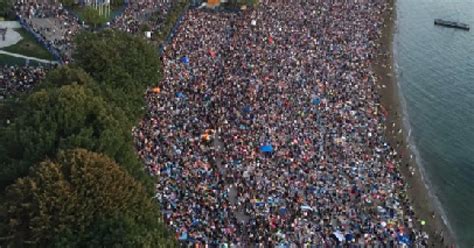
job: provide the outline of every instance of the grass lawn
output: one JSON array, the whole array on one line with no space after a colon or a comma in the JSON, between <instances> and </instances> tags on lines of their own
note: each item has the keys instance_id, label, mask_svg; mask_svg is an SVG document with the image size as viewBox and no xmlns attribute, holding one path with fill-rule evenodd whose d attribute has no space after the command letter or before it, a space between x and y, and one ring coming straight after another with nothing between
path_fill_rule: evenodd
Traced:
<instances>
[{"instance_id":1,"label":"grass lawn","mask_svg":"<svg viewBox=\"0 0 474 248\"><path fill-rule=\"evenodd\" d=\"M9 104L5 101L9 101L5 99L1 100L0 101L0 127L3 127L7 125L6 120L12 120L15 116L15 112L12 108L12 104ZM0 198L1 200L1 195Z\"/></svg>"},{"instance_id":2,"label":"grass lawn","mask_svg":"<svg viewBox=\"0 0 474 248\"><path fill-rule=\"evenodd\" d=\"M21 29L15 29L16 33L17 31L22 36L22 40L20 40L17 44L1 49L2 50L23 55L42 59L53 60L53 56L49 52L49 51L39 44L31 34L24 29L20 28Z\"/></svg>"},{"instance_id":3,"label":"grass lawn","mask_svg":"<svg viewBox=\"0 0 474 248\"><path fill-rule=\"evenodd\" d=\"M0 65L23 65L25 64L25 60L24 59L15 57L2 54L0 54Z\"/></svg>"},{"instance_id":4,"label":"grass lawn","mask_svg":"<svg viewBox=\"0 0 474 248\"><path fill-rule=\"evenodd\" d=\"M8 65L10 66L15 65L19 65L21 66L26 64L26 60L22 58L19 58L3 54L0 54L0 66ZM30 60L29 63L29 65L41 65L42 63L35 61Z\"/></svg>"}]
</instances>

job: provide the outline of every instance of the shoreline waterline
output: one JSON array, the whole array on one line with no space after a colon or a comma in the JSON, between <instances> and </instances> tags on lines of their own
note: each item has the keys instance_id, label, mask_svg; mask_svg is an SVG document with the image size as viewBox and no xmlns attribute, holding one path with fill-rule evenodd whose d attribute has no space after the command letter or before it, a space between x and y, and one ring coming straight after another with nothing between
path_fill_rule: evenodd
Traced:
<instances>
[{"instance_id":1,"label":"shoreline waterline","mask_svg":"<svg viewBox=\"0 0 474 248\"><path fill-rule=\"evenodd\" d=\"M382 29L382 36L379 41L379 49L374 67L374 71L377 77L377 82L382 105L387 110L388 114L385 125L386 127L385 135L387 140L401 155L401 165L399 169L404 178L405 184L408 186L406 190L410 204L414 209L415 215L420 220L422 220L427 224L423 225L417 221L415 222L418 229L425 232L430 236L429 245L433 247L447 247L456 244L453 233L443 209L439 201L430 189L430 182L428 182L421 158L412 139L408 113L406 107L406 102L401 92L398 67L396 56L396 36L398 32L397 26L398 10L396 0L391 0L389 4L390 9L385 12L384 26Z\"/></svg>"},{"instance_id":2,"label":"shoreline waterline","mask_svg":"<svg viewBox=\"0 0 474 248\"><path fill-rule=\"evenodd\" d=\"M447 229L448 233L446 239L452 239L455 244L458 243L455 237L452 227L449 222L447 215L439 199L433 191L433 186L431 181L427 178L427 174L425 164L415 143L411 134L412 128L409 122L410 118L408 113L406 100L402 93L397 95L400 101L401 124L404 131L407 145L410 152L413 156L413 160L417 167L420 171L420 179L423 183L425 187L432 204L435 209L435 213L441 217L443 223ZM398 64L397 60L394 58L395 77L398 92L401 92L401 87L399 79Z\"/></svg>"}]
</instances>

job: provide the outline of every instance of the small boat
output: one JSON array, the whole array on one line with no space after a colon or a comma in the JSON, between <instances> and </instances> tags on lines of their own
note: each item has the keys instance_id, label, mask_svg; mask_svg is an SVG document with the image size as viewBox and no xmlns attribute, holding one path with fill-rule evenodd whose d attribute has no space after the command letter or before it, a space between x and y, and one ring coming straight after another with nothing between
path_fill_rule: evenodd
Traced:
<instances>
[{"instance_id":1,"label":"small boat","mask_svg":"<svg viewBox=\"0 0 474 248\"><path fill-rule=\"evenodd\" d=\"M442 20L443 19L435 19L434 22L435 25L443 26L447 27L460 29L465 30L470 30L470 28L468 24L458 22Z\"/></svg>"}]
</instances>

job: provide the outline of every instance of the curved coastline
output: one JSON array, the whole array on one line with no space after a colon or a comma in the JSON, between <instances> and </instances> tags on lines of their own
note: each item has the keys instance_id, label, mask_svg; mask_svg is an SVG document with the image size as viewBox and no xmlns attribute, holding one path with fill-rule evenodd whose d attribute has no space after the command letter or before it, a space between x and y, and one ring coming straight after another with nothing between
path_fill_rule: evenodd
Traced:
<instances>
[{"instance_id":1,"label":"curved coastline","mask_svg":"<svg viewBox=\"0 0 474 248\"><path fill-rule=\"evenodd\" d=\"M413 155L413 162L419 170L419 180L421 180L424 185L427 194L432 205L434 209L435 214L441 218L442 224L445 226L439 227L435 227L437 231L443 232L447 232L444 236L444 240L451 240L451 243L458 244L452 228L450 224L445 211L438 197L434 193L432 189L433 186L431 181L426 177L426 169L424 165L425 163L422 158L416 145L411 134L412 129L409 122L410 118L407 109L407 104L404 95L399 93L398 98L400 102L400 113L402 114L400 122L405 134L406 143L409 149L409 153ZM394 58L393 62L395 74L395 79L397 86L397 91L400 92L401 90L398 67L398 61Z\"/></svg>"},{"instance_id":2,"label":"curved coastline","mask_svg":"<svg viewBox=\"0 0 474 248\"><path fill-rule=\"evenodd\" d=\"M409 118L406 108L406 103L401 93L398 66L396 58L396 54L397 16L397 7L396 0L390 0L390 9L386 11L381 40L379 42L379 49L374 66L374 70L377 76L378 87L381 98L381 103L388 113L386 121L386 129L385 134L388 141L400 153L401 165L399 169L405 179L406 187L406 192L411 205L414 209L418 221L415 222L420 230L425 231L429 236L430 247L452 247L457 245L451 228L445 214L439 201L430 189L430 182L425 176L425 171L422 160L412 139ZM420 220L424 220L426 224L422 226Z\"/></svg>"}]
</instances>

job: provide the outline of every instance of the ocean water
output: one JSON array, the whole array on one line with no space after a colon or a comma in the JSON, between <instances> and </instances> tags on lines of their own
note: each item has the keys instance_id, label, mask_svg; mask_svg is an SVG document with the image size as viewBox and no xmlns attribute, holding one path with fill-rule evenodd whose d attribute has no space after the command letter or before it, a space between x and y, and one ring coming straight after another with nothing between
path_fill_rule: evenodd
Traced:
<instances>
[{"instance_id":1,"label":"ocean water","mask_svg":"<svg viewBox=\"0 0 474 248\"><path fill-rule=\"evenodd\" d=\"M439 203L460 247L474 247L474 0L397 0L397 27L394 39L395 60L401 96L404 103L406 124L410 131L410 139L424 171L424 175L428 184ZM440 18L468 23L473 28L469 32L432 25L435 18Z\"/></svg>"}]
</instances>

